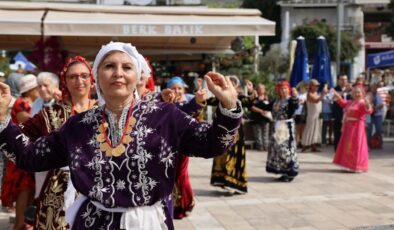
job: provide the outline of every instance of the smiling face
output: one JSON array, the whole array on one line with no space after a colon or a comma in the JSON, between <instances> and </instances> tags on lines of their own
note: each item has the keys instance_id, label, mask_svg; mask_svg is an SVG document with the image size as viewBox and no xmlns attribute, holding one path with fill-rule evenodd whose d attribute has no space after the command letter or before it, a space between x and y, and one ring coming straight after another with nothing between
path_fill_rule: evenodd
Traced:
<instances>
[{"instance_id":1,"label":"smiling face","mask_svg":"<svg viewBox=\"0 0 394 230\"><path fill-rule=\"evenodd\" d=\"M38 89L40 97L46 102L50 101L53 97L53 94L56 88L55 84L52 82L50 78L45 78L38 82Z\"/></svg>"},{"instance_id":2,"label":"smiling face","mask_svg":"<svg viewBox=\"0 0 394 230\"><path fill-rule=\"evenodd\" d=\"M88 67L84 64L79 62L75 62L77 63L72 64L68 67L67 71L65 74L65 80L66 86L71 96L71 98L75 98L88 97L89 95L92 84L90 75L90 71Z\"/></svg>"},{"instance_id":3,"label":"smiling face","mask_svg":"<svg viewBox=\"0 0 394 230\"><path fill-rule=\"evenodd\" d=\"M258 84L258 87L257 85L256 90L259 96L261 96L265 95L266 91L266 89L264 85L262 84Z\"/></svg>"},{"instance_id":4,"label":"smiling face","mask_svg":"<svg viewBox=\"0 0 394 230\"><path fill-rule=\"evenodd\" d=\"M310 92L313 92L314 93L315 91L316 93L319 87L319 85L315 84L310 84L309 88Z\"/></svg>"},{"instance_id":5,"label":"smiling face","mask_svg":"<svg viewBox=\"0 0 394 230\"><path fill-rule=\"evenodd\" d=\"M280 98L284 99L288 97L289 95L289 88L285 86L282 86L279 90L279 94Z\"/></svg>"},{"instance_id":6,"label":"smiling face","mask_svg":"<svg viewBox=\"0 0 394 230\"><path fill-rule=\"evenodd\" d=\"M101 91L105 100L126 100L130 97L132 97L132 93L136 86L137 80L135 64L134 63L130 56L125 53L118 51L114 51L107 54L107 55L100 64L97 71L98 77L98 83Z\"/></svg>"},{"instance_id":7,"label":"smiling face","mask_svg":"<svg viewBox=\"0 0 394 230\"><path fill-rule=\"evenodd\" d=\"M359 100L363 98L364 97L364 93L362 89L360 88L362 87L354 87L352 90L352 96L355 100Z\"/></svg>"},{"instance_id":8,"label":"smiling face","mask_svg":"<svg viewBox=\"0 0 394 230\"><path fill-rule=\"evenodd\" d=\"M171 87L171 88L175 93L177 97L181 100L182 100L185 93L185 89L183 85L176 83L177 84L173 84Z\"/></svg>"}]
</instances>

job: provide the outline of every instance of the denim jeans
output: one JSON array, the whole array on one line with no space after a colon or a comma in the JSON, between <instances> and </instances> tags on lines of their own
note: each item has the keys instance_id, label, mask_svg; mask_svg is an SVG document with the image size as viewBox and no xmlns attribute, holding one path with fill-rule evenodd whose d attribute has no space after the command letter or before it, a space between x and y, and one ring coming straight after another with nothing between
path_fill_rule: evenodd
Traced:
<instances>
[{"instance_id":1,"label":"denim jeans","mask_svg":"<svg viewBox=\"0 0 394 230\"><path fill-rule=\"evenodd\" d=\"M371 115L371 122L369 123L368 130L367 139L368 137L368 142L370 141L373 134L373 127L375 130L374 134L375 133L376 133L381 136L382 136L382 129L383 121L383 117L382 115L374 116L376 115Z\"/></svg>"}]
</instances>

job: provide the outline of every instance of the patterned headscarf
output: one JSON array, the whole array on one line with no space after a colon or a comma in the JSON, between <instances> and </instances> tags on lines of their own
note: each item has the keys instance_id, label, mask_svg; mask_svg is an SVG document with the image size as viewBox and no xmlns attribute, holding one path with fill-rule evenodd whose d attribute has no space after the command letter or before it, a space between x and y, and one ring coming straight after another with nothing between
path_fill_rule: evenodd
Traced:
<instances>
[{"instance_id":1,"label":"patterned headscarf","mask_svg":"<svg viewBox=\"0 0 394 230\"><path fill-rule=\"evenodd\" d=\"M280 89L283 87L287 87L288 89L289 94L291 91L290 84L286 81L281 81L277 83L275 87L275 91L278 95L280 91Z\"/></svg>"},{"instance_id":2,"label":"patterned headscarf","mask_svg":"<svg viewBox=\"0 0 394 230\"><path fill-rule=\"evenodd\" d=\"M63 100L67 99L71 100L70 93L67 88L66 86L65 77L66 73L71 65L75 63L80 63L85 65L89 70L91 84L95 83L94 82L93 74L92 73L92 69L90 65L86 59L83 57L78 55L74 57L69 59L68 60L64 65L61 72L60 73L60 86L62 93L62 98Z\"/></svg>"}]
</instances>

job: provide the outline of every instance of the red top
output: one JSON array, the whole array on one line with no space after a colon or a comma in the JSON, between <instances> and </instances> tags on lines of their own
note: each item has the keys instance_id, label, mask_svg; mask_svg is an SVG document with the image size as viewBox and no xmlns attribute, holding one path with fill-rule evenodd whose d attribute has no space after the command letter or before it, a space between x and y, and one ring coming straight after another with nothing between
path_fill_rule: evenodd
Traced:
<instances>
[{"instance_id":1,"label":"red top","mask_svg":"<svg viewBox=\"0 0 394 230\"><path fill-rule=\"evenodd\" d=\"M18 124L16 116L17 114L18 113L23 111L28 113L31 114L31 110L32 110L31 106L28 101L24 98L22 97L18 97L20 98L17 98L13 106L11 111L11 115L12 121L16 124Z\"/></svg>"}]
</instances>

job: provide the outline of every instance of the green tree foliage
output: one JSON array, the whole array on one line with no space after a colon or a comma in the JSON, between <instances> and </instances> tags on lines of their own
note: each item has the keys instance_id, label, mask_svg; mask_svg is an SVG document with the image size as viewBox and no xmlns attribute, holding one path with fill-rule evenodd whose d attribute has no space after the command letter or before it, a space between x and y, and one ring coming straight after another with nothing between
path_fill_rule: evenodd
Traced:
<instances>
[{"instance_id":1,"label":"green tree foliage","mask_svg":"<svg viewBox=\"0 0 394 230\"><path fill-rule=\"evenodd\" d=\"M4 57L0 56L0 71L4 73L7 77L10 72L10 68L9 67L10 63L10 59L8 57Z\"/></svg>"},{"instance_id":2,"label":"green tree foliage","mask_svg":"<svg viewBox=\"0 0 394 230\"><path fill-rule=\"evenodd\" d=\"M254 54L249 50L235 54L231 55L219 55L215 56L215 60L218 71L226 75L236 75L242 80L247 79L252 81L255 85L259 83L266 85L267 90L270 95L274 95L274 87L276 82L280 79L285 77L288 70L288 57L280 52L281 50L279 44L274 44L268 52L263 56L260 55L258 61L258 71L256 74L254 71Z\"/></svg>"},{"instance_id":3,"label":"green tree foliage","mask_svg":"<svg viewBox=\"0 0 394 230\"><path fill-rule=\"evenodd\" d=\"M244 0L241 6L241 7L245 8L249 8L258 9L262 12L262 17L276 22L275 35L276 36L268 36L260 37L259 40L260 44L264 44L263 51L264 53L269 50L271 45L275 43L279 43L281 40L281 10L279 5L277 5L278 0Z\"/></svg>"},{"instance_id":4,"label":"green tree foliage","mask_svg":"<svg viewBox=\"0 0 394 230\"><path fill-rule=\"evenodd\" d=\"M308 52L308 56L310 63L313 59L313 54L315 50L316 46L316 39L321 35L325 37L327 41L330 53L331 59L335 59L336 55L336 28L322 21L315 20L313 21L304 23L304 25L298 26L292 30L292 36L294 40L299 36L304 36ZM341 61L348 61L352 62L357 55L361 48L360 37L361 39L361 33L353 33L346 31L341 31L341 52L340 57Z\"/></svg>"}]
</instances>

